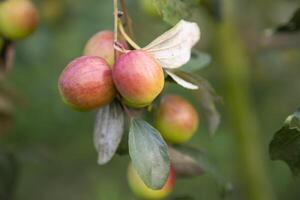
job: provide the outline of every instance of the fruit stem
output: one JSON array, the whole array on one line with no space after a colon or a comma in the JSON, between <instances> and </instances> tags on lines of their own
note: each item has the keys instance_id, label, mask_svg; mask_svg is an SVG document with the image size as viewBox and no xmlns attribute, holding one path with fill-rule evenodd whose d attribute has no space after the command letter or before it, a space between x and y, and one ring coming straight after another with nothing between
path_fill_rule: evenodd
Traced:
<instances>
[{"instance_id":1,"label":"fruit stem","mask_svg":"<svg viewBox=\"0 0 300 200\"><path fill-rule=\"evenodd\" d=\"M121 22L117 23L119 24L119 29L122 35L131 46L135 49L140 49L142 48L138 46L128 35L125 31L124 28L123 24Z\"/></svg>"},{"instance_id":2,"label":"fruit stem","mask_svg":"<svg viewBox=\"0 0 300 200\"><path fill-rule=\"evenodd\" d=\"M133 118L133 114L131 112L127 107L127 106L122 103L122 106L125 112L129 118L129 119Z\"/></svg>"},{"instance_id":3,"label":"fruit stem","mask_svg":"<svg viewBox=\"0 0 300 200\"><path fill-rule=\"evenodd\" d=\"M114 43L117 43L118 39L118 19L119 21L118 12L118 0L113 0L114 14ZM116 49L114 49L114 61L116 61L116 56L117 54Z\"/></svg>"},{"instance_id":4,"label":"fruit stem","mask_svg":"<svg viewBox=\"0 0 300 200\"><path fill-rule=\"evenodd\" d=\"M128 12L128 11L125 0L121 0L122 11L123 11L125 17L125 21L128 28L129 34L129 35L132 39L134 36L132 24L132 20L129 15Z\"/></svg>"}]
</instances>

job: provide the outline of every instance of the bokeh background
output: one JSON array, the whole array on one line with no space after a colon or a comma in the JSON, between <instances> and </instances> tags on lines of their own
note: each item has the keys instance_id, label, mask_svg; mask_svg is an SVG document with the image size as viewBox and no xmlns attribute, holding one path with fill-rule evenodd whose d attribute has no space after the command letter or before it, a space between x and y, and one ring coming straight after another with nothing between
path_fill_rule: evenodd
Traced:
<instances>
[{"instance_id":1,"label":"bokeh background","mask_svg":"<svg viewBox=\"0 0 300 200\"><path fill-rule=\"evenodd\" d=\"M40 24L38 30L28 39L18 42L15 66L3 84L9 89L13 106L12 122L9 129L1 129L0 146L3 152L12 152L17 161L13 164L17 170L14 192L15 200L84 200L126 200L136 199L127 184L126 175L129 156L115 156L111 162L104 166L97 165L97 156L93 143L94 112L84 113L74 111L63 104L58 93L57 84L58 76L70 60L81 55L85 44L89 37L100 30L113 29L112 1L104 0L40 0L35 2L40 12ZM248 52L247 56L251 64L248 70L250 110L259 125L259 138L266 167L266 176L271 183L275 196L279 199L300 199L299 182L292 175L286 164L280 161L271 161L268 156L268 146L274 133L281 127L283 120L300 105L300 67L300 51L299 44L280 46L253 44L253 41L264 43L266 30L287 21L297 6L297 1L277 0L257 1L239 1L237 16L239 20L238 30ZM233 132L235 123L230 120L231 110L226 108L231 98L225 98L224 103L218 106L222 116L221 126L214 137L209 136L201 109L194 97L186 89L169 84L165 92L185 95L197 108L202 119L200 128L190 143L200 147L215 161L226 178L232 181L236 190L225 199L245 199L243 188L244 180L238 157L239 150L238 140ZM207 11L203 8L198 22L202 32L201 40L198 44L197 48L212 55L212 63L207 67L197 72L210 81L220 96L228 96L229 92L223 77L222 62L216 62L217 49L227 48L218 42L214 29L216 25ZM142 46L150 42L170 27L159 17L150 16L140 6L140 1L127 0L129 11L132 18L137 43ZM220 199L219 187L209 173L201 176L188 179L178 179L170 199L181 196L190 196L197 200L203 199L208 200ZM253 144L253 149L257 148L257 144Z\"/></svg>"}]
</instances>

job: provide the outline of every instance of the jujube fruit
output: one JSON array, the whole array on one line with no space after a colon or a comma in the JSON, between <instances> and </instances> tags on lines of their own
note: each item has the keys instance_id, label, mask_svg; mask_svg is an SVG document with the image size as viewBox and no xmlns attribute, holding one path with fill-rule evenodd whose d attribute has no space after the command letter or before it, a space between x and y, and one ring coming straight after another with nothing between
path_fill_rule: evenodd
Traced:
<instances>
[{"instance_id":1,"label":"jujube fruit","mask_svg":"<svg viewBox=\"0 0 300 200\"><path fill-rule=\"evenodd\" d=\"M36 8L34 6L31 1L27 0L6 0L8 1L1 2L0 5L0 33L7 38L13 40L22 39L28 36L35 30L37 26L38 16Z\"/></svg>"},{"instance_id":2,"label":"jujube fruit","mask_svg":"<svg viewBox=\"0 0 300 200\"><path fill-rule=\"evenodd\" d=\"M196 131L198 127L199 120L197 112L194 108L188 101L183 98L179 96L173 95L165 96L161 101L159 108L158 114L155 125L160 132L163 138L169 143L175 143L175 144L187 142L193 135Z\"/></svg>"},{"instance_id":3,"label":"jujube fruit","mask_svg":"<svg viewBox=\"0 0 300 200\"><path fill-rule=\"evenodd\" d=\"M152 188L147 187L131 164L130 164L128 168L128 174L127 178L128 178L129 185L135 195L140 198L150 200L157 200L166 198L171 192L175 184L175 173L173 168L171 165L168 178L165 184L162 189L156 190L150 189Z\"/></svg>"},{"instance_id":4,"label":"jujube fruit","mask_svg":"<svg viewBox=\"0 0 300 200\"><path fill-rule=\"evenodd\" d=\"M94 56L98 56L104 58L111 66L114 62L114 45L113 47L114 40L113 35L114 35L112 31L100 31L91 37L88 41L84 49L84 55ZM124 48L128 49L127 43L124 41L126 40L122 40L120 41Z\"/></svg>"},{"instance_id":5,"label":"jujube fruit","mask_svg":"<svg viewBox=\"0 0 300 200\"><path fill-rule=\"evenodd\" d=\"M133 107L138 108L146 106L150 104L161 92L164 86L164 74L160 64L152 55L143 50L134 50L120 56L117 60L112 69L112 73L113 79L117 89L122 96L126 105Z\"/></svg>"},{"instance_id":6,"label":"jujube fruit","mask_svg":"<svg viewBox=\"0 0 300 200\"><path fill-rule=\"evenodd\" d=\"M84 111L89 110L103 106L111 102L115 98L116 92L113 82L110 68L105 60L99 57L93 56L83 56L76 59L69 64L64 70L60 76L59 81L59 90L64 101L66 103L76 109Z\"/></svg>"}]
</instances>

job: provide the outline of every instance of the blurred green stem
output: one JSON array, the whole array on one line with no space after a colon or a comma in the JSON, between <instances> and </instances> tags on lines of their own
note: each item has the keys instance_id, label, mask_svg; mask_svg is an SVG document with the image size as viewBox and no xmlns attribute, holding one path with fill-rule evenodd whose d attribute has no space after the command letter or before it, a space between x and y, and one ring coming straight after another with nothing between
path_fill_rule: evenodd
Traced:
<instances>
[{"instance_id":1,"label":"blurred green stem","mask_svg":"<svg viewBox=\"0 0 300 200\"><path fill-rule=\"evenodd\" d=\"M140 49L139 45L138 45L134 42L132 38L130 38L126 32L122 23L120 21L119 23L119 27L118 25L121 34L130 45L135 49Z\"/></svg>"},{"instance_id":2,"label":"blurred green stem","mask_svg":"<svg viewBox=\"0 0 300 200\"><path fill-rule=\"evenodd\" d=\"M236 150L238 153L240 165L240 169L239 174L244 184L243 186L247 196L243 198L251 200L271 200L275 199L274 192L273 194L270 181L268 177L264 159L266 157L263 151L258 122L255 113L254 108L252 107L249 89L249 68L251 65L247 52L238 32L236 19L234 5L238 4L237 0L227 0L223 2L224 9L223 12L224 16L223 20L216 25L216 50L220 68L221 69L220 73L224 82L226 107L232 121L232 127L235 138L236 146Z\"/></svg>"}]
</instances>

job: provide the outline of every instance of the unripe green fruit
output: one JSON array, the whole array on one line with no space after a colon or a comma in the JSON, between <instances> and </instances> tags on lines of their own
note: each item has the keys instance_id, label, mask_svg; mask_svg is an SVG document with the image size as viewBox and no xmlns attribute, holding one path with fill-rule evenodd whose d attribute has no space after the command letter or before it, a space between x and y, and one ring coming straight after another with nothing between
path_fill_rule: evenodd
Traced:
<instances>
[{"instance_id":1,"label":"unripe green fruit","mask_svg":"<svg viewBox=\"0 0 300 200\"><path fill-rule=\"evenodd\" d=\"M114 40L113 35L114 35L112 31L101 31L92 36L88 41L85 47L84 51L84 55L93 56L98 56L105 59L109 64L110 65L112 65L114 62L114 45L113 47ZM120 41L124 48L128 49L127 43L123 40Z\"/></svg>"},{"instance_id":2,"label":"unripe green fruit","mask_svg":"<svg viewBox=\"0 0 300 200\"><path fill-rule=\"evenodd\" d=\"M190 139L197 130L199 121L197 112L194 108L188 101L183 98L179 96L173 95L165 96L161 101L155 125L160 132L162 136L166 141L166 142L171 143L178 144L186 142Z\"/></svg>"},{"instance_id":3,"label":"unripe green fruit","mask_svg":"<svg viewBox=\"0 0 300 200\"><path fill-rule=\"evenodd\" d=\"M60 76L59 81L59 90L64 102L76 109L84 111L91 110L105 105L111 102L114 98L116 94L112 78L111 71L106 61L100 57L92 56L83 56L76 59L69 64L64 70Z\"/></svg>"},{"instance_id":4,"label":"unripe green fruit","mask_svg":"<svg viewBox=\"0 0 300 200\"><path fill-rule=\"evenodd\" d=\"M5 1L0 3L0 32L1 34L9 39L13 40L22 39L28 36L36 29L37 25L37 13L36 9L30 0L7 0Z\"/></svg>"},{"instance_id":5,"label":"unripe green fruit","mask_svg":"<svg viewBox=\"0 0 300 200\"><path fill-rule=\"evenodd\" d=\"M128 53L121 55L117 60L113 67L112 72L113 79L117 89L124 99L124 102L129 106L137 108L143 107L149 105L161 92L164 86L164 74L160 64L154 57L145 51L141 50L133 50Z\"/></svg>"},{"instance_id":6,"label":"unripe green fruit","mask_svg":"<svg viewBox=\"0 0 300 200\"><path fill-rule=\"evenodd\" d=\"M173 168L171 165L168 178L163 188L159 190L153 190L146 186L133 167L131 163L128 168L128 174L127 178L128 178L129 185L133 192L136 196L142 199L153 200L157 200L166 198L171 192L174 186L175 182L175 173Z\"/></svg>"}]
</instances>

